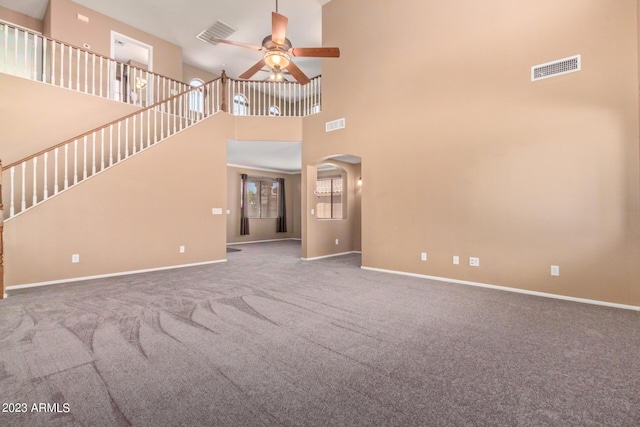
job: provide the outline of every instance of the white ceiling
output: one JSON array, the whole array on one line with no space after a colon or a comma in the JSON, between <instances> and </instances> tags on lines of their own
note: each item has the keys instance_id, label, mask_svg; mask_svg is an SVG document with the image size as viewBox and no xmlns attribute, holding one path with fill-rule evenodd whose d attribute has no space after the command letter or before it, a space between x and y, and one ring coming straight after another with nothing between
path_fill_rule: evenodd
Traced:
<instances>
[{"instance_id":1,"label":"white ceiling","mask_svg":"<svg viewBox=\"0 0 640 427\"><path fill-rule=\"evenodd\" d=\"M74 0L75 2L178 45L182 47L184 62L218 74L225 68L229 77L237 77L258 61L261 57L261 53L238 47L220 44L216 46L195 39L198 34L219 20L239 29L228 39L260 46L263 38L271 32L271 12L275 10L275 0L192 0L186 1L164 0ZM331 0L278 0L278 11L289 18L287 36L295 47L313 47L322 46L321 25L322 12L320 8ZM48 0L0 0L0 5L40 19L44 17ZM296 58L295 62L310 78L321 73L321 59L313 58Z\"/></svg>"},{"instance_id":2,"label":"white ceiling","mask_svg":"<svg viewBox=\"0 0 640 427\"><path fill-rule=\"evenodd\" d=\"M270 171L279 171L289 173L298 173L301 169L301 142L263 141L247 141L227 140L227 162L229 165L242 166Z\"/></svg>"}]
</instances>

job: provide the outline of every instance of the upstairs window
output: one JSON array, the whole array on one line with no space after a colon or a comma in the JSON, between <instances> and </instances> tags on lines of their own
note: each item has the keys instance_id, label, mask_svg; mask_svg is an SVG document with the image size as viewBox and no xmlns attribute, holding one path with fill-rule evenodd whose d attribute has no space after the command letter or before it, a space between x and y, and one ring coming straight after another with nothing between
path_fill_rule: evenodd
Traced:
<instances>
[{"instance_id":1,"label":"upstairs window","mask_svg":"<svg viewBox=\"0 0 640 427\"><path fill-rule=\"evenodd\" d=\"M189 97L189 106L190 110L195 112L202 113L204 112L204 97L203 88L198 91L194 91L190 92ZM204 84L200 79L194 79L189 82L189 85L193 88L201 88Z\"/></svg>"},{"instance_id":2,"label":"upstairs window","mask_svg":"<svg viewBox=\"0 0 640 427\"><path fill-rule=\"evenodd\" d=\"M247 99L243 94L238 94L234 96L233 103L234 103L233 108L233 115L248 115L249 108L249 104Z\"/></svg>"},{"instance_id":3,"label":"upstairs window","mask_svg":"<svg viewBox=\"0 0 640 427\"><path fill-rule=\"evenodd\" d=\"M280 109L278 106L272 105L269 109L269 116L280 116L281 114Z\"/></svg>"}]
</instances>

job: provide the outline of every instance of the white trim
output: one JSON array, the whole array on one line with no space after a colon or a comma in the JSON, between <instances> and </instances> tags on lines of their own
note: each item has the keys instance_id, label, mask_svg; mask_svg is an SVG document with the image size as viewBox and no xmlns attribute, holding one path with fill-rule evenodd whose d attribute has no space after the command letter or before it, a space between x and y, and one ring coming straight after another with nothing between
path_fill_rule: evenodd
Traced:
<instances>
[{"instance_id":1,"label":"white trim","mask_svg":"<svg viewBox=\"0 0 640 427\"><path fill-rule=\"evenodd\" d=\"M13 23L13 22L1 19L0 20L0 24L5 24L9 26L15 27L21 30L23 30L30 33L41 36L42 32L17 24Z\"/></svg>"},{"instance_id":2,"label":"white trim","mask_svg":"<svg viewBox=\"0 0 640 427\"><path fill-rule=\"evenodd\" d=\"M128 271L107 274L81 277L42 282L20 285L16 285L7 287L6 290L13 290L52 285L57 284L68 283L106 278L128 275L152 272L176 269L220 263L227 262L227 259L226 259L187 264L154 268L148 269Z\"/></svg>"},{"instance_id":3,"label":"white trim","mask_svg":"<svg viewBox=\"0 0 640 427\"><path fill-rule=\"evenodd\" d=\"M115 45L116 37L119 38L125 39L129 42L139 46L148 50L149 54L148 60L148 64L145 64L148 72L153 72L153 46L132 38L130 37L112 30L111 33L111 44L110 57L117 61L124 62L115 58Z\"/></svg>"},{"instance_id":4,"label":"white trim","mask_svg":"<svg viewBox=\"0 0 640 427\"><path fill-rule=\"evenodd\" d=\"M8 296L9 295L5 292L3 295L3 299L6 299Z\"/></svg>"},{"instance_id":5,"label":"white trim","mask_svg":"<svg viewBox=\"0 0 640 427\"><path fill-rule=\"evenodd\" d=\"M301 174L301 171L288 171L278 170L274 169L262 168L251 166L242 165L227 163L226 166L231 167L251 170L268 172L284 174L291 175L297 174Z\"/></svg>"},{"instance_id":6,"label":"white trim","mask_svg":"<svg viewBox=\"0 0 640 427\"><path fill-rule=\"evenodd\" d=\"M333 254L322 256L317 257L307 258L302 257L301 260L306 261L310 261L322 259L339 256L351 254L356 253L362 253L359 251L347 251L349 252L345 252Z\"/></svg>"},{"instance_id":7,"label":"white trim","mask_svg":"<svg viewBox=\"0 0 640 427\"><path fill-rule=\"evenodd\" d=\"M302 240L299 238L283 238L279 239L270 239L266 240L250 241L237 242L227 243L227 246L235 245L250 244L257 243L274 242L290 240Z\"/></svg>"},{"instance_id":8,"label":"white trim","mask_svg":"<svg viewBox=\"0 0 640 427\"><path fill-rule=\"evenodd\" d=\"M537 296L542 297L569 301L617 308L638 311L640 311L640 306L636 306L614 303L603 301L559 295L522 289L468 281L419 274L399 271L375 268L371 267L361 266L361 269L392 274L428 279L439 281L485 288Z\"/></svg>"}]
</instances>

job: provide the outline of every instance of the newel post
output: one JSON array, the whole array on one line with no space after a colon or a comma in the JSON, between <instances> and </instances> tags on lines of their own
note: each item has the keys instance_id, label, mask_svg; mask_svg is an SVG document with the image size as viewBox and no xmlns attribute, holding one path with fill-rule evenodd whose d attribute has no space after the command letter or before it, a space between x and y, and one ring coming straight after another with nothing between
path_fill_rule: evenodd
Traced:
<instances>
[{"instance_id":1,"label":"newel post","mask_svg":"<svg viewBox=\"0 0 640 427\"><path fill-rule=\"evenodd\" d=\"M221 80L221 89L222 93L221 100L221 105L220 107L221 111L226 112L228 111L227 106L227 102L226 98L227 94L227 87L226 89L228 79L225 70L222 71Z\"/></svg>"},{"instance_id":2,"label":"newel post","mask_svg":"<svg viewBox=\"0 0 640 427\"><path fill-rule=\"evenodd\" d=\"M0 300L6 297L5 289L4 274L3 248L3 237L4 219L4 215L2 199L2 163L0 159Z\"/></svg>"}]
</instances>

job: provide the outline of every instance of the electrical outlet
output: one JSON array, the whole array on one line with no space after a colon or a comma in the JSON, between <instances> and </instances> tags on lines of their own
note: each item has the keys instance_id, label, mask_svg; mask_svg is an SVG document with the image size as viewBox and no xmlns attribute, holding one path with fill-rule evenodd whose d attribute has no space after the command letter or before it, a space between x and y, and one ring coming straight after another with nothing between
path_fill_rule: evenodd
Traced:
<instances>
[{"instance_id":1,"label":"electrical outlet","mask_svg":"<svg viewBox=\"0 0 640 427\"><path fill-rule=\"evenodd\" d=\"M226 210L227 215L230 215L231 214L231 210L229 209Z\"/></svg>"},{"instance_id":2,"label":"electrical outlet","mask_svg":"<svg viewBox=\"0 0 640 427\"><path fill-rule=\"evenodd\" d=\"M453 264L458 265L459 265L460 262L459 257L460 256L453 256Z\"/></svg>"},{"instance_id":3,"label":"electrical outlet","mask_svg":"<svg viewBox=\"0 0 640 427\"><path fill-rule=\"evenodd\" d=\"M179 252L181 253L185 253L185 246L180 246L179 248Z\"/></svg>"},{"instance_id":4,"label":"electrical outlet","mask_svg":"<svg viewBox=\"0 0 640 427\"><path fill-rule=\"evenodd\" d=\"M469 265L472 266L479 267L480 263L479 258L475 257L470 257L469 260Z\"/></svg>"},{"instance_id":5,"label":"electrical outlet","mask_svg":"<svg viewBox=\"0 0 640 427\"><path fill-rule=\"evenodd\" d=\"M551 275L554 276L559 276L560 274L559 266L555 265L551 265L550 272Z\"/></svg>"},{"instance_id":6,"label":"electrical outlet","mask_svg":"<svg viewBox=\"0 0 640 427\"><path fill-rule=\"evenodd\" d=\"M335 245L338 245L339 243L339 239L335 239Z\"/></svg>"},{"instance_id":7,"label":"electrical outlet","mask_svg":"<svg viewBox=\"0 0 640 427\"><path fill-rule=\"evenodd\" d=\"M222 215L222 208L212 208L212 214L215 215Z\"/></svg>"},{"instance_id":8,"label":"electrical outlet","mask_svg":"<svg viewBox=\"0 0 640 427\"><path fill-rule=\"evenodd\" d=\"M72 254L72 261L70 262L75 263L79 263L79 254Z\"/></svg>"},{"instance_id":9,"label":"electrical outlet","mask_svg":"<svg viewBox=\"0 0 640 427\"><path fill-rule=\"evenodd\" d=\"M315 213L315 209L312 208L311 211L311 215L314 215Z\"/></svg>"},{"instance_id":10,"label":"electrical outlet","mask_svg":"<svg viewBox=\"0 0 640 427\"><path fill-rule=\"evenodd\" d=\"M89 22L89 18L86 16L81 14L77 14L77 19L84 22L88 23Z\"/></svg>"},{"instance_id":11,"label":"electrical outlet","mask_svg":"<svg viewBox=\"0 0 640 427\"><path fill-rule=\"evenodd\" d=\"M423 261L427 261L427 253L423 252L421 254L421 260Z\"/></svg>"}]
</instances>

